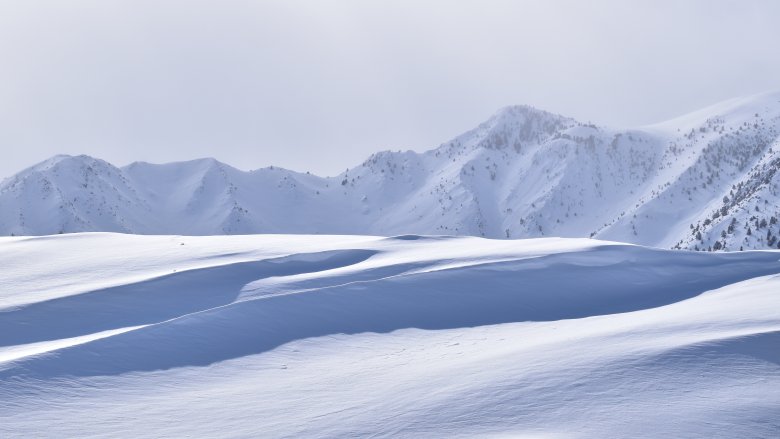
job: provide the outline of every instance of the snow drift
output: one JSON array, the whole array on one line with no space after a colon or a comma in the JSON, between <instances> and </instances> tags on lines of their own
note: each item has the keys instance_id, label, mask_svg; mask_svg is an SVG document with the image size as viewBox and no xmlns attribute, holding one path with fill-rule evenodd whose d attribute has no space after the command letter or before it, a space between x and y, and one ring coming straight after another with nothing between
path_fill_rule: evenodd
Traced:
<instances>
[{"instance_id":1,"label":"snow drift","mask_svg":"<svg viewBox=\"0 0 780 439\"><path fill-rule=\"evenodd\" d=\"M471 237L405 235L396 237L267 235L202 237L142 236L95 233L0 240L0 436L14 437L198 436L265 437L456 437L461 436L576 437L773 437L780 431L777 414L780 409L780 252L695 253L669 251L588 239L493 240Z\"/></svg>"}]
</instances>

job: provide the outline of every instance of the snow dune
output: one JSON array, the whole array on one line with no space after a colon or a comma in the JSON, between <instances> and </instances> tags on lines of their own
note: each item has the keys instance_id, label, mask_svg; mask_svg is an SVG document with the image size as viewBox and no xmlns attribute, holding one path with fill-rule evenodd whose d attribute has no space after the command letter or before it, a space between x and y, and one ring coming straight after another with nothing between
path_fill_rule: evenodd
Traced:
<instances>
[{"instance_id":1,"label":"snow dune","mask_svg":"<svg viewBox=\"0 0 780 439\"><path fill-rule=\"evenodd\" d=\"M92 233L49 237L0 239L0 434L4 437L390 437L774 437L780 430L780 252L700 253L662 250L589 239L492 240L470 237L404 235L399 237L272 235L200 237L127 235Z\"/></svg>"}]
</instances>

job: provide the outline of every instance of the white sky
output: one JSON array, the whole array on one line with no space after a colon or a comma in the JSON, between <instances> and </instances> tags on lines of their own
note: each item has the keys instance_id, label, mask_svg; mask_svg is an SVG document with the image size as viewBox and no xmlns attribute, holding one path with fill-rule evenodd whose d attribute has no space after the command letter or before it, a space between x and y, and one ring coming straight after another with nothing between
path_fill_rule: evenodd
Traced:
<instances>
[{"instance_id":1,"label":"white sky","mask_svg":"<svg viewBox=\"0 0 780 439\"><path fill-rule=\"evenodd\" d=\"M334 175L380 149L429 149L480 123L501 106L525 103L587 121L624 127L656 122L735 96L780 88L780 1L550 1L421 1L311 1L17 0L0 0L0 178L56 154L91 154L121 166L136 160L163 162L211 156L245 170L271 165Z\"/></svg>"}]
</instances>

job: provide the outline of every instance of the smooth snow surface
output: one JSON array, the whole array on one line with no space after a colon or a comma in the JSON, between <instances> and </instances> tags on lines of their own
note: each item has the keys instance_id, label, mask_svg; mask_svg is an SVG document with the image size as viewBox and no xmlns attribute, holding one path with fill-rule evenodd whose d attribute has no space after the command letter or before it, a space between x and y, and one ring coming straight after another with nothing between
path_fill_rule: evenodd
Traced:
<instances>
[{"instance_id":1,"label":"smooth snow surface","mask_svg":"<svg viewBox=\"0 0 780 439\"><path fill-rule=\"evenodd\" d=\"M332 437L735 438L780 438L780 252L701 253L667 251L587 239L488 240L483 238L411 235L394 237L269 235L204 237L142 236L95 233L0 240L0 437Z\"/></svg>"}]
</instances>

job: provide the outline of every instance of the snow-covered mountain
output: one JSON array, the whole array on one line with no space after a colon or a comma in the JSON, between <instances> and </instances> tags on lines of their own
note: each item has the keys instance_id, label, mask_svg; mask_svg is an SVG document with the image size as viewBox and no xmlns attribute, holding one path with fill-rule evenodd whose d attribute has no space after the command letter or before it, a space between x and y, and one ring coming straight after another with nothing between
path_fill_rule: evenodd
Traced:
<instances>
[{"instance_id":1,"label":"snow-covered mountain","mask_svg":"<svg viewBox=\"0 0 780 439\"><path fill-rule=\"evenodd\" d=\"M578 121L525 106L505 107L478 127L425 153L383 151L337 176L325 178L273 167L244 172L212 159L158 165L140 162L121 168L88 156L55 156L0 183L0 235L37 235L89 231L195 235L262 233L359 234L394 235L406 233L468 235L501 238L556 236L591 237L669 248L728 250L777 247L780 233L780 92L731 100L664 123L631 129L615 129Z\"/></svg>"}]
</instances>

